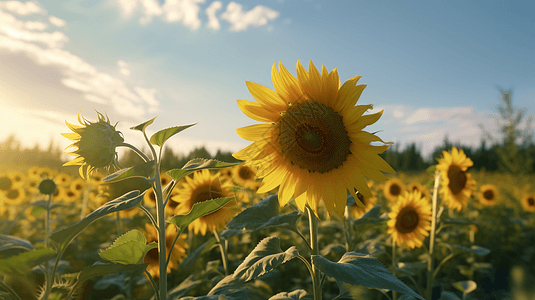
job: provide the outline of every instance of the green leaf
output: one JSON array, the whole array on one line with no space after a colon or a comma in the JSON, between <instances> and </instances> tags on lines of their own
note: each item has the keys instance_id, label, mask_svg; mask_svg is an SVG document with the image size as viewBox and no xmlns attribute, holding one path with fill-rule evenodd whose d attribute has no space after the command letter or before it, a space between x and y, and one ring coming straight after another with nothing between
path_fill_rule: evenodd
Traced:
<instances>
[{"instance_id":1,"label":"green leaf","mask_svg":"<svg viewBox=\"0 0 535 300\"><path fill-rule=\"evenodd\" d=\"M123 272L130 272L139 273L144 271L148 265L148 263L142 264L132 264L128 265L120 264L105 264L98 262L87 268L82 269L77 278L77 285L79 285L83 282L91 278L99 276L105 276L111 274Z\"/></svg>"},{"instance_id":2,"label":"green leaf","mask_svg":"<svg viewBox=\"0 0 535 300\"><path fill-rule=\"evenodd\" d=\"M21 253L17 255L12 256L6 259L0 259L0 273L9 274L16 274L23 275L29 271L33 267L51 259L56 256L56 252L50 248L45 248L39 247L32 250Z\"/></svg>"},{"instance_id":3,"label":"green leaf","mask_svg":"<svg viewBox=\"0 0 535 300\"><path fill-rule=\"evenodd\" d=\"M183 261L180 266L182 269L186 269L190 268L195 261L203 254L209 251L210 249L216 242L215 238L211 238L202 245L190 253Z\"/></svg>"},{"instance_id":4,"label":"green leaf","mask_svg":"<svg viewBox=\"0 0 535 300\"><path fill-rule=\"evenodd\" d=\"M433 174L435 174L436 166L434 165L430 165L432 166L429 166L426 170L427 173L435 175Z\"/></svg>"},{"instance_id":5,"label":"green leaf","mask_svg":"<svg viewBox=\"0 0 535 300\"><path fill-rule=\"evenodd\" d=\"M125 264L141 264L143 261L146 253L150 250L158 247L157 243L153 242L147 245L145 235L138 230L134 229L117 238L111 246L105 250L99 253L100 257L114 263Z\"/></svg>"},{"instance_id":6,"label":"green leaf","mask_svg":"<svg viewBox=\"0 0 535 300\"><path fill-rule=\"evenodd\" d=\"M461 300L455 293L448 291L442 291L441 295L439 299L440 300Z\"/></svg>"},{"instance_id":7,"label":"green leaf","mask_svg":"<svg viewBox=\"0 0 535 300\"><path fill-rule=\"evenodd\" d=\"M15 236L0 234L0 252L5 250L12 249L18 249L31 250L33 249L33 245L28 241Z\"/></svg>"},{"instance_id":8,"label":"green leaf","mask_svg":"<svg viewBox=\"0 0 535 300\"><path fill-rule=\"evenodd\" d=\"M188 175L196 171L204 169L222 169L234 166L241 164L241 162L235 163L229 163L223 162L213 159L207 159L198 158L191 160L187 163L180 169L173 169L168 171L167 174L173 178L177 183L183 178Z\"/></svg>"},{"instance_id":9,"label":"green leaf","mask_svg":"<svg viewBox=\"0 0 535 300\"><path fill-rule=\"evenodd\" d=\"M155 117L150 120L144 122L136 126L130 128L130 129L135 130L141 131L144 132L147 127L151 124L152 124L156 117Z\"/></svg>"},{"instance_id":10,"label":"green leaf","mask_svg":"<svg viewBox=\"0 0 535 300\"><path fill-rule=\"evenodd\" d=\"M386 289L402 293L411 295L420 299L425 300L401 281L392 275L384 266L380 261L373 257L354 252L348 252L336 263L330 261L320 256L312 256L312 261L317 268L328 276L334 278L340 287L343 283L347 283L355 285L360 285L372 288L381 289Z\"/></svg>"},{"instance_id":11,"label":"green leaf","mask_svg":"<svg viewBox=\"0 0 535 300\"><path fill-rule=\"evenodd\" d=\"M461 245L455 244L451 244L452 247L459 249L479 255L484 256L490 253L491 252L489 249L479 246L473 245L469 247L466 247Z\"/></svg>"},{"instance_id":12,"label":"green leaf","mask_svg":"<svg viewBox=\"0 0 535 300\"><path fill-rule=\"evenodd\" d=\"M193 274L189 276L184 280L177 286L168 292L168 299L183 299L182 297L187 294L188 294L189 291L193 289L200 284L203 283L203 280L195 280L195 275L197 274Z\"/></svg>"},{"instance_id":13,"label":"green leaf","mask_svg":"<svg viewBox=\"0 0 535 300\"><path fill-rule=\"evenodd\" d=\"M353 221L353 225L358 225L367 223L371 224L375 224L383 222L388 220L388 216L387 215L381 216L380 212L381 208L381 205L375 205L373 208L368 211L360 218Z\"/></svg>"},{"instance_id":14,"label":"green leaf","mask_svg":"<svg viewBox=\"0 0 535 300\"><path fill-rule=\"evenodd\" d=\"M174 135L196 124L196 123L193 124L181 126L177 126L160 130L151 136L150 141L151 144L156 145L162 147L166 140L173 136Z\"/></svg>"},{"instance_id":15,"label":"green leaf","mask_svg":"<svg viewBox=\"0 0 535 300\"><path fill-rule=\"evenodd\" d=\"M156 163L153 159L152 161L145 162L132 167L126 168L118 171L102 179L103 182L113 182L122 180L131 177L137 177L154 178L156 173Z\"/></svg>"},{"instance_id":16,"label":"green leaf","mask_svg":"<svg viewBox=\"0 0 535 300\"><path fill-rule=\"evenodd\" d=\"M254 231L263 228L277 226L292 230L293 231L297 231L296 224L301 215L296 211L282 216L278 216L280 207L278 199L278 195L271 195L260 202L246 209L232 219L226 226L229 230Z\"/></svg>"},{"instance_id":17,"label":"green leaf","mask_svg":"<svg viewBox=\"0 0 535 300\"><path fill-rule=\"evenodd\" d=\"M132 191L122 196L103 205L81 220L67 228L54 232L49 238L60 245L60 249L65 249L68 245L79 233L96 220L108 214L136 207L143 199L143 194L136 190L137 191Z\"/></svg>"},{"instance_id":18,"label":"green leaf","mask_svg":"<svg viewBox=\"0 0 535 300\"><path fill-rule=\"evenodd\" d=\"M245 259L234 272L233 277L238 278L244 281L249 281L257 278L262 275L271 271L278 266L298 256L298 252L297 247L293 246L283 252L280 246L280 239L277 237L267 237L262 240Z\"/></svg>"},{"instance_id":19,"label":"green leaf","mask_svg":"<svg viewBox=\"0 0 535 300\"><path fill-rule=\"evenodd\" d=\"M262 300L266 298L259 293L244 286L242 281L238 278L235 278L231 275L224 278L217 283L209 292L206 296L221 295L225 295L229 300L232 299ZM201 297L200 299L205 299ZM206 299L211 299L210 297Z\"/></svg>"},{"instance_id":20,"label":"green leaf","mask_svg":"<svg viewBox=\"0 0 535 300\"><path fill-rule=\"evenodd\" d=\"M271 300L298 300L302 299L307 300L312 300L314 299L312 295L308 294L305 290L299 289L289 293L285 292L282 292L275 295L268 299Z\"/></svg>"},{"instance_id":21,"label":"green leaf","mask_svg":"<svg viewBox=\"0 0 535 300\"><path fill-rule=\"evenodd\" d=\"M204 216L212 213L218 210L236 197L230 197L228 198L219 198L208 200L201 202L195 203L189 213L185 215L176 215L166 222L173 223L181 229L185 228L191 223L197 219Z\"/></svg>"},{"instance_id":22,"label":"green leaf","mask_svg":"<svg viewBox=\"0 0 535 300\"><path fill-rule=\"evenodd\" d=\"M477 283L471 280L466 280L468 281L461 281L453 283L452 284L455 288L461 291L464 295L468 294L473 291L477 288Z\"/></svg>"}]
</instances>

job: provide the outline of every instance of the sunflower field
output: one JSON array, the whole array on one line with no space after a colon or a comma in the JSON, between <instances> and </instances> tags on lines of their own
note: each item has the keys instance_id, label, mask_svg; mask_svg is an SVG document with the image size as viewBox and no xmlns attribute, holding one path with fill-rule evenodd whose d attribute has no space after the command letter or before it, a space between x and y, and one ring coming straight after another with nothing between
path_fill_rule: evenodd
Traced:
<instances>
[{"instance_id":1,"label":"sunflower field","mask_svg":"<svg viewBox=\"0 0 535 300\"><path fill-rule=\"evenodd\" d=\"M336 70L329 71L323 66L320 73L311 61L307 71L298 61L296 77L281 64L274 65L271 73L275 91L255 83L246 82L254 101L238 100L238 106L250 118L260 123L237 129L239 136L253 143L224 161L207 157L197 158L166 168L164 152L165 141L195 124L165 128L148 137L145 129L153 123L154 118L131 128L146 139L145 151L126 141L105 114L97 113L97 121L90 121L78 114L78 124L69 124L62 136L74 142L66 152L74 157L61 167L3 165L0 169L0 299L130 299L273 299L535 299L535 175L521 172L491 172L475 168L469 152L453 146L438 153L437 160L421 172L402 172L386 151L392 145L363 129L379 120L383 112L367 114L372 105L356 105L365 86L356 84L360 77L354 77L341 84ZM138 160L123 160L117 148L125 148Z\"/></svg>"}]
</instances>

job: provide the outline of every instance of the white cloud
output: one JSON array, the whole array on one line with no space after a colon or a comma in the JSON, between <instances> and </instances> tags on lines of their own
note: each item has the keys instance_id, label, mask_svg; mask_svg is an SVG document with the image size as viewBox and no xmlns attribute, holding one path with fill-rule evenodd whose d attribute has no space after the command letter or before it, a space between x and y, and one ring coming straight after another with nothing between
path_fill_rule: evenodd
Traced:
<instances>
[{"instance_id":1,"label":"white cloud","mask_svg":"<svg viewBox=\"0 0 535 300\"><path fill-rule=\"evenodd\" d=\"M29 22L24 22L24 28L32 31L33 30L42 31L48 28L48 26L46 23L35 21L27 21Z\"/></svg>"},{"instance_id":2,"label":"white cloud","mask_svg":"<svg viewBox=\"0 0 535 300\"><path fill-rule=\"evenodd\" d=\"M37 42L46 46L49 48L61 48L68 40L67 36L61 32L55 31L51 33L39 31L38 32L32 31L37 27L39 27L38 22L34 21L30 21L26 22L19 20L12 15L4 12L0 10L0 37L3 36L12 38L16 41L33 42ZM28 30L29 28L33 28L32 30ZM3 47L9 47L7 45ZM45 30L38 28L40 30Z\"/></svg>"},{"instance_id":3,"label":"white cloud","mask_svg":"<svg viewBox=\"0 0 535 300\"><path fill-rule=\"evenodd\" d=\"M25 2L13 1L7 1L3 2L0 2L0 9L12 12L16 14L24 16L34 14L46 14L46 10L39 6L38 2L30 1Z\"/></svg>"},{"instance_id":4,"label":"white cloud","mask_svg":"<svg viewBox=\"0 0 535 300\"><path fill-rule=\"evenodd\" d=\"M278 17L279 13L267 7L259 5L255 7L251 10L246 12L243 11L243 6L235 2L230 2L227 6L226 11L221 15L221 19L228 21L231 25L230 30L233 31L241 31L245 30L250 26L258 27L267 24L268 21L274 19Z\"/></svg>"},{"instance_id":5,"label":"white cloud","mask_svg":"<svg viewBox=\"0 0 535 300\"><path fill-rule=\"evenodd\" d=\"M208 18L208 22L207 27L215 30L219 30L220 28L220 23L216 16L216 12L222 8L222 4L221 1L215 1L210 4L210 5L205 11L206 14Z\"/></svg>"},{"instance_id":6,"label":"white cloud","mask_svg":"<svg viewBox=\"0 0 535 300\"><path fill-rule=\"evenodd\" d=\"M128 67L128 64L122 60L119 60L117 63L117 64L119 68L119 72L123 75L127 77L131 74L131 73Z\"/></svg>"},{"instance_id":7,"label":"white cloud","mask_svg":"<svg viewBox=\"0 0 535 300\"><path fill-rule=\"evenodd\" d=\"M204 3L204 0L166 0L162 8L163 8L165 19L168 22L182 22L186 26L193 30L199 29L201 22L198 16L200 9L198 3Z\"/></svg>"},{"instance_id":8,"label":"white cloud","mask_svg":"<svg viewBox=\"0 0 535 300\"><path fill-rule=\"evenodd\" d=\"M63 20L54 16L49 16L49 18L48 19L51 24L57 27L64 27L66 25L66 21Z\"/></svg>"},{"instance_id":9,"label":"white cloud","mask_svg":"<svg viewBox=\"0 0 535 300\"><path fill-rule=\"evenodd\" d=\"M472 115L473 111L472 107L456 107L454 108L440 108L436 109L424 108L419 109L412 114L405 120L406 124L412 124L426 122L430 122L445 121L449 119L453 119Z\"/></svg>"}]
</instances>

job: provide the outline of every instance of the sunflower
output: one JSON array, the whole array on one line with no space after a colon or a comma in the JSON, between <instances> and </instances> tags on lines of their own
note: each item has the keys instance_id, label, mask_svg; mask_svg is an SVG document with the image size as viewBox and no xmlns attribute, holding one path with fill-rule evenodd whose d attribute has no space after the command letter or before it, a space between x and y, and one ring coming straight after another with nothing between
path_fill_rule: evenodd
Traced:
<instances>
[{"instance_id":1,"label":"sunflower","mask_svg":"<svg viewBox=\"0 0 535 300\"><path fill-rule=\"evenodd\" d=\"M167 273L171 273L171 269L177 269L179 264L186 255L186 249L190 247L185 243L186 234L181 234L171 250L171 246L177 234L176 226L171 224L167 226L165 231L166 241L166 257L168 256L170 251L172 251L171 257L167 267ZM158 249L154 248L147 252L144 259L144 263L149 263L146 270L155 278L159 278L159 256ZM145 224L145 231L144 233L147 239L147 243L156 242L158 241L158 234L155 228L149 224Z\"/></svg>"},{"instance_id":2,"label":"sunflower","mask_svg":"<svg viewBox=\"0 0 535 300\"><path fill-rule=\"evenodd\" d=\"M72 152L65 152L77 158L64 164L64 166L75 165L80 165L79 172L81 177L84 178L84 172L87 177L97 168L104 168L108 169L113 166L117 166L117 158L116 147L123 143L124 139L121 132L115 129L116 125L111 125L108 117L97 112L98 118L98 122L91 122L82 117L81 112L78 115L78 121L83 126L74 125L66 122L67 125L74 133L62 133L63 136L75 142L67 147L77 147L78 149ZM86 167L86 172L83 171Z\"/></svg>"},{"instance_id":3,"label":"sunflower","mask_svg":"<svg viewBox=\"0 0 535 300\"><path fill-rule=\"evenodd\" d=\"M24 184L26 180L26 177L22 172L18 171L12 171L14 172L9 172L9 174L8 174L11 178L13 187L22 187Z\"/></svg>"},{"instance_id":4,"label":"sunflower","mask_svg":"<svg viewBox=\"0 0 535 300\"><path fill-rule=\"evenodd\" d=\"M6 191L4 195L4 201L8 204L13 205L17 205L22 203L26 196L25 190L19 187L17 188L12 188Z\"/></svg>"},{"instance_id":5,"label":"sunflower","mask_svg":"<svg viewBox=\"0 0 535 300\"><path fill-rule=\"evenodd\" d=\"M406 191L406 187L405 186L400 179L396 178L390 178L385 184L383 187L383 193L384 195L389 201L394 202Z\"/></svg>"},{"instance_id":6,"label":"sunflower","mask_svg":"<svg viewBox=\"0 0 535 300\"><path fill-rule=\"evenodd\" d=\"M193 172L193 177L186 177L179 183L180 187L178 187L177 194L172 200L179 203L176 209L176 214L186 214L190 212L194 204L212 199L224 197L232 197L235 195L230 191L230 187L227 183L222 183L217 175L212 175L209 170L204 170ZM239 210L234 199L220 209L212 213L197 219L188 226L189 230L193 230L195 234L201 233L204 236L208 230L212 231L217 230L221 230L232 218Z\"/></svg>"},{"instance_id":7,"label":"sunflower","mask_svg":"<svg viewBox=\"0 0 535 300\"><path fill-rule=\"evenodd\" d=\"M0 173L0 193L4 193L11 189L13 184L13 183L12 179L8 175L4 173Z\"/></svg>"},{"instance_id":8,"label":"sunflower","mask_svg":"<svg viewBox=\"0 0 535 300\"><path fill-rule=\"evenodd\" d=\"M360 218L377 204L377 200L376 193L372 191L373 196L371 197L366 197L359 192L357 192L357 196L360 202L364 204L364 207L359 206L356 204L349 206L352 216L355 220Z\"/></svg>"},{"instance_id":9,"label":"sunflower","mask_svg":"<svg viewBox=\"0 0 535 300\"><path fill-rule=\"evenodd\" d=\"M253 82L246 82L247 86L252 95L258 102L238 100L238 105L244 114L255 120L263 123L240 128L236 130L241 137L254 143L232 155L238 159L248 161L248 165L258 168L257 178L263 178L263 184L257 192L264 193L279 187L279 202L282 207L294 196L297 205L302 211L308 205L316 215L319 203L323 201L329 214L336 212L339 216L343 216L347 200L346 195L348 189L359 205L364 206L357 198L355 189L370 198L372 194L366 183L365 176L374 180L384 181L388 178L380 171L396 173L378 154L385 151L390 145L374 146L371 142L383 142L378 136L361 130L375 122L382 116L382 112L362 116L372 105L355 105L366 85L356 85L361 76L351 78L341 86L336 69L330 72L322 65L322 75L310 61L308 73L298 60L296 78L279 62L279 70L273 65L271 75L275 91Z\"/></svg>"},{"instance_id":10,"label":"sunflower","mask_svg":"<svg viewBox=\"0 0 535 300\"><path fill-rule=\"evenodd\" d=\"M428 198L422 197L422 194L418 191L414 191L412 192L406 192L399 197L397 202L393 204L392 211L388 214L391 219L387 222L388 228L389 226L387 233L392 234L393 241L399 246L404 245L410 249L422 247L425 236L429 236L429 232L431 228L431 205Z\"/></svg>"},{"instance_id":11,"label":"sunflower","mask_svg":"<svg viewBox=\"0 0 535 300\"><path fill-rule=\"evenodd\" d=\"M481 203L488 206L495 205L497 201L498 197L498 190L496 186L491 184L485 184L480 187L480 192L479 190L478 198L480 202Z\"/></svg>"},{"instance_id":12,"label":"sunflower","mask_svg":"<svg viewBox=\"0 0 535 300\"><path fill-rule=\"evenodd\" d=\"M69 187L72 191L77 192L80 194L82 194L84 189L86 186L86 181L81 178L77 178L71 182L69 186Z\"/></svg>"},{"instance_id":13,"label":"sunflower","mask_svg":"<svg viewBox=\"0 0 535 300\"><path fill-rule=\"evenodd\" d=\"M429 189L418 182L414 181L407 185L407 190L410 191L419 191L422 195L424 197L428 197L426 198L431 199L430 193Z\"/></svg>"},{"instance_id":14,"label":"sunflower","mask_svg":"<svg viewBox=\"0 0 535 300\"><path fill-rule=\"evenodd\" d=\"M259 187L259 183L255 180L256 172L252 167L245 165L241 164L232 168L232 181L237 185L244 188L249 189L256 191Z\"/></svg>"},{"instance_id":15,"label":"sunflower","mask_svg":"<svg viewBox=\"0 0 535 300\"><path fill-rule=\"evenodd\" d=\"M59 174L55 176L54 181L59 185L61 185L68 188L73 180L71 176L67 174L63 173L59 173Z\"/></svg>"},{"instance_id":16,"label":"sunflower","mask_svg":"<svg viewBox=\"0 0 535 300\"><path fill-rule=\"evenodd\" d=\"M521 202L523 209L529 212L535 212L535 193L527 193L522 197Z\"/></svg>"},{"instance_id":17,"label":"sunflower","mask_svg":"<svg viewBox=\"0 0 535 300\"><path fill-rule=\"evenodd\" d=\"M443 158L439 159L439 163L435 168L441 172L441 187L440 192L445 205L450 208L460 210L467 205L470 198L476 187L476 182L467 171L468 167L472 166L473 164L472 160L466 156L463 150L459 150L455 147L453 147L451 153L443 150Z\"/></svg>"},{"instance_id":18,"label":"sunflower","mask_svg":"<svg viewBox=\"0 0 535 300\"><path fill-rule=\"evenodd\" d=\"M66 187L65 189L65 193L64 198L67 203L72 203L81 198L81 193L75 190L73 190L69 187Z\"/></svg>"}]
</instances>

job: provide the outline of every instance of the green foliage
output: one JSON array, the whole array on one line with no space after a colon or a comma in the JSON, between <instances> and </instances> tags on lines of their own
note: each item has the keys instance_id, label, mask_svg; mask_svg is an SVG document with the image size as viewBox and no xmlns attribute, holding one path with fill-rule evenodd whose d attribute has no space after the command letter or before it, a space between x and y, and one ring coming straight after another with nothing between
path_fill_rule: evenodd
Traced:
<instances>
[{"instance_id":1,"label":"green foliage","mask_svg":"<svg viewBox=\"0 0 535 300\"><path fill-rule=\"evenodd\" d=\"M105 250L99 253L100 257L113 263L126 264L140 264L142 263L147 252L150 250L158 247L157 242L147 243L145 235L138 230L134 229L117 238L111 246Z\"/></svg>"},{"instance_id":2,"label":"green foliage","mask_svg":"<svg viewBox=\"0 0 535 300\"><path fill-rule=\"evenodd\" d=\"M0 252L7 250L14 249L28 250L32 250L33 249L33 245L28 241L15 236L0 234Z\"/></svg>"},{"instance_id":3,"label":"green foliage","mask_svg":"<svg viewBox=\"0 0 535 300\"><path fill-rule=\"evenodd\" d=\"M285 292L279 293L268 299L271 300L312 300L314 299L312 295L308 294L305 290L300 289L289 293Z\"/></svg>"},{"instance_id":4,"label":"green foliage","mask_svg":"<svg viewBox=\"0 0 535 300\"><path fill-rule=\"evenodd\" d=\"M93 265L85 268L78 274L77 279L77 285L81 285L85 281L92 278L100 276L105 276L111 274L123 272L132 272L136 273L143 272L146 268L148 264L130 264L128 265L111 263L113 264L106 264L98 262Z\"/></svg>"},{"instance_id":5,"label":"green foliage","mask_svg":"<svg viewBox=\"0 0 535 300\"><path fill-rule=\"evenodd\" d=\"M60 247L60 249L65 249L68 245L79 233L96 220L108 214L136 207L143 199L143 194L140 195L139 191L132 191L103 205L81 220L67 228L54 232L50 237L50 239L57 243Z\"/></svg>"},{"instance_id":6,"label":"green foliage","mask_svg":"<svg viewBox=\"0 0 535 300\"><path fill-rule=\"evenodd\" d=\"M184 215L176 215L171 218L168 222L174 224L182 230L183 230L190 224L197 219L201 217L212 213L218 210L235 198L233 196L228 198L219 198L208 200L194 204L191 210L188 214Z\"/></svg>"},{"instance_id":7,"label":"green foliage","mask_svg":"<svg viewBox=\"0 0 535 300\"><path fill-rule=\"evenodd\" d=\"M344 254L340 260L336 263L330 261L320 256L313 256L312 259L314 264L317 268L328 276L334 278L340 287L344 283L355 285L360 285L377 289L386 289L399 292L410 295L423 300L426 300L416 293L401 281L392 275L384 266L380 261L373 257L353 252L349 252Z\"/></svg>"},{"instance_id":8,"label":"green foliage","mask_svg":"<svg viewBox=\"0 0 535 300\"><path fill-rule=\"evenodd\" d=\"M278 266L298 256L298 252L297 247L293 246L283 252L280 246L280 239L277 237L267 237L260 242L238 267L233 274L234 277L244 281L249 281L255 279L264 274L271 271Z\"/></svg>"},{"instance_id":9,"label":"green foliage","mask_svg":"<svg viewBox=\"0 0 535 300\"><path fill-rule=\"evenodd\" d=\"M164 143L171 137L176 134L194 125L196 125L196 123L194 124L187 125L181 126L177 126L160 130L151 136L150 141L151 144L163 147Z\"/></svg>"},{"instance_id":10,"label":"green foliage","mask_svg":"<svg viewBox=\"0 0 535 300\"><path fill-rule=\"evenodd\" d=\"M130 129L139 131L144 132L145 132L146 128L153 123L156 117L153 118L138 125L130 128Z\"/></svg>"},{"instance_id":11,"label":"green foliage","mask_svg":"<svg viewBox=\"0 0 535 300\"><path fill-rule=\"evenodd\" d=\"M33 267L51 259L57 255L53 249L39 247L32 250L26 251L17 255L15 255L5 259L0 259L0 273L9 274L17 274L22 275L28 272Z\"/></svg>"},{"instance_id":12,"label":"green foliage","mask_svg":"<svg viewBox=\"0 0 535 300\"><path fill-rule=\"evenodd\" d=\"M152 178L155 176L156 168L156 161L149 161L147 162L141 163L129 168L122 169L102 179L102 181L107 182L113 182L122 180L126 179L130 177L139 177Z\"/></svg>"},{"instance_id":13,"label":"green foliage","mask_svg":"<svg viewBox=\"0 0 535 300\"><path fill-rule=\"evenodd\" d=\"M230 163L222 162L212 159L193 159L187 163L180 169L174 169L167 172L168 175L172 177L175 182L179 182L183 178L192 173L199 170L207 169L211 169L215 170L218 169L222 169L238 165L241 163Z\"/></svg>"}]
</instances>

